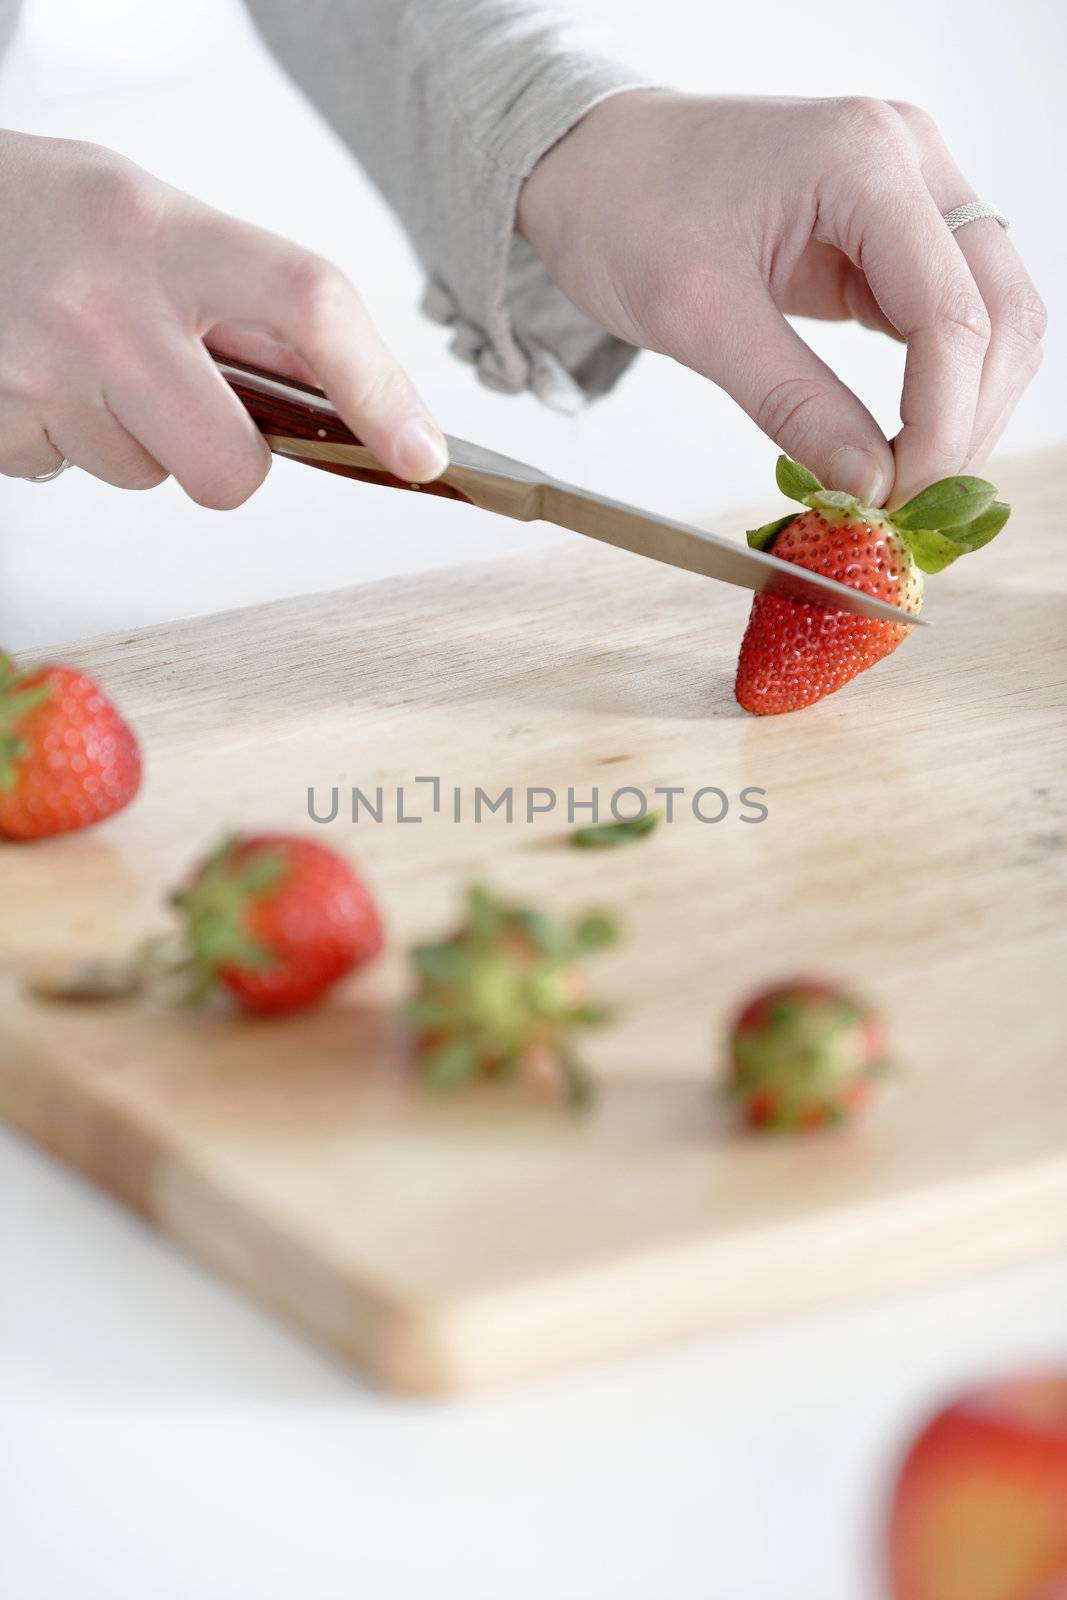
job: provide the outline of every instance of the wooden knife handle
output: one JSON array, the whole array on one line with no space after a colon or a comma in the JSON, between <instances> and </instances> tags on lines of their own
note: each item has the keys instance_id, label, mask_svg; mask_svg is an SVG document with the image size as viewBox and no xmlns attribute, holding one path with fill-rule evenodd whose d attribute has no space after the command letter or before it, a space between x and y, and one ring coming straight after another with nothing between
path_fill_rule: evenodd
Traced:
<instances>
[{"instance_id":1,"label":"wooden knife handle","mask_svg":"<svg viewBox=\"0 0 1067 1600\"><path fill-rule=\"evenodd\" d=\"M279 452L306 465L373 484L446 497L473 503L468 495L443 479L421 484L399 479L380 467L344 461L315 459L314 447L333 444L365 448L329 404L321 390L229 357L215 356L223 376L267 439L307 440L312 448L306 456L289 447Z\"/></svg>"}]
</instances>

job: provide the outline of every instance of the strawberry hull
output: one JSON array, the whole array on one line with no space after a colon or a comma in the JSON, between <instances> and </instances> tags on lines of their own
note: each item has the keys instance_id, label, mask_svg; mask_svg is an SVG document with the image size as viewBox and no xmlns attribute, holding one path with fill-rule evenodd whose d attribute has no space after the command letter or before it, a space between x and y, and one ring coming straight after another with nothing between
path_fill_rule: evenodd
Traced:
<instances>
[{"instance_id":1,"label":"strawberry hull","mask_svg":"<svg viewBox=\"0 0 1067 1600\"><path fill-rule=\"evenodd\" d=\"M811 1131L848 1120L865 1109L871 1099L875 1080L886 1068L886 1042L881 1020L862 1002L829 983L801 977L767 989L749 1001L739 1014L732 1029L729 1092L747 1126L760 1131Z\"/></svg>"}]
</instances>

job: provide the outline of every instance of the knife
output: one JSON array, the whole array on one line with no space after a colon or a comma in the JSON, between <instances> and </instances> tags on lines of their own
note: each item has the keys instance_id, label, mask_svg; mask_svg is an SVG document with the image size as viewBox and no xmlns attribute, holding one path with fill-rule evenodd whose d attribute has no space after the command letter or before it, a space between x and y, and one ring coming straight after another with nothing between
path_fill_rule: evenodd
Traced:
<instances>
[{"instance_id":1,"label":"knife","mask_svg":"<svg viewBox=\"0 0 1067 1600\"><path fill-rule=\"evenodd\" d=\"M375 484L459 500L522 521L542 520L614 546L684 570L757 591L766 591L895 624L924 625L923 620L876 598L774 556L681 522L664 518L553 479L533 467L455 437L447 437L451 464L440 478L430 483L409 483L390 474L350 430L320 390L230 358L214 356L217 367L275 453L314 467Z\"/></svg>"}]
</instances>

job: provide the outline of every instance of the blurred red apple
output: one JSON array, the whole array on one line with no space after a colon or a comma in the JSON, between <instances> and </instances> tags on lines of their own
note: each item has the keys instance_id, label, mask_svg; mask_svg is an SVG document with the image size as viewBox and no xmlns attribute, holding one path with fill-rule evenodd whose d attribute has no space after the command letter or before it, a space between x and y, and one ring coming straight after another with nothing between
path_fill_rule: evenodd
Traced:
<instances>
[{"instance_id":1,"label":"blurred red apple","mask_svg":"<svg viewBox=\"0 0 1067 1600\"><path fill-rule=\"evenodd\" d=\"M1018 1377L972 1393L938 1414L916 1438L900 1471L892 1507L889 1540L893 1600L1060 1600L1067 1563L1067 1374L1066 1370Z\"/></svg>"}]
</instances>

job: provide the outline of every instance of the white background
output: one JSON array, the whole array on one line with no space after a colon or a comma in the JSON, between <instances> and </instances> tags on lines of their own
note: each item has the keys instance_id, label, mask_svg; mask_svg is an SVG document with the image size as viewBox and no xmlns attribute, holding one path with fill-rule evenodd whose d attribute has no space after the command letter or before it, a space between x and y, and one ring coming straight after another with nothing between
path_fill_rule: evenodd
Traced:
<instances>
[{"instance_id":1,"label":"white background","mask_svg":"<svg viewBox=\"0 0 1067 1600\"><path fill-rule=\"evenodd\" d=\"M666 359L644 355L617 392L576 422L552 415L531 399L494 396L447 352L447 335L415 312L421 280L394 220L339 146L279 75L235 0L28 0L26 31L0 78L0 124L101 142L119 148L179 187L302 241L338 261L361 287L380 326L449 431L542 465L557 475L685 518L768 499L776 451L725 395ZM1029 448L1067 433L1067 209L1060 205L1067 138L1060 69L1067 60L1067 9L1053 0L905 0L890 8L842 0L771 0L757 6L714 0L583 0L641 70L689 88L765 93L866 92L929 106L977 190L1002 205L1052 314L1047 360L1003 444L1006 450ZM123 495L76 472L45 488L0 480L0 639L11 649L352 582L361 577L549 541L555 537L439 500L420 501L278 462L266 489L236 514L205 513L170 484L149 495ZM807 324L805 330L891 433L895 432L902 356L888 340L856 330Z\"/></svg>"},{"instance_id":2,"label":"white background","mask_svg":"<svg viewBox=\"0 0 1067 1600\"><path fill-rule=\"evenodd\" d=\"M878 1593L872 1547L887 1475L903 1436L945 1391L999 1367L1063 1353L1067 1335L1067 1261L1053 1261L928 1293L680 1350L453 1408L379 1399L211 1281L98 1196L5 1133L0 1146L0 1595L20 1600L320 1600L412 1600L427 1593L470 1600L863 1600ZM0 124L110 143L203 198L295 236L343 263L447 427L597 488L688 516L763 497L775 451L727 400L691 374L646 356L614 396L575 423L485 392L446 353L443 333L416 318L418 275L387 212L262 53L235 0L30 0L24 32L0 76ZM743 92L864 93L915 100L933 111L979 191L1003 205L1053 315L1047 364L1004 445L1023 450L1067 433L1067 253L1062 216L1064 11L1058 4L905 0L890 8L840 0L737 6L725 0L588 0L641 65L689 87ZM46 489L0 482L0 638L19 647L550 540L449 504L410 500L280 464L251 505L225 518L189 506L170 485L149 496L123 496L72 472ZM816 341L892 431L900 355L873 335L823 328Z\"/></svg>"}]
</instances>

